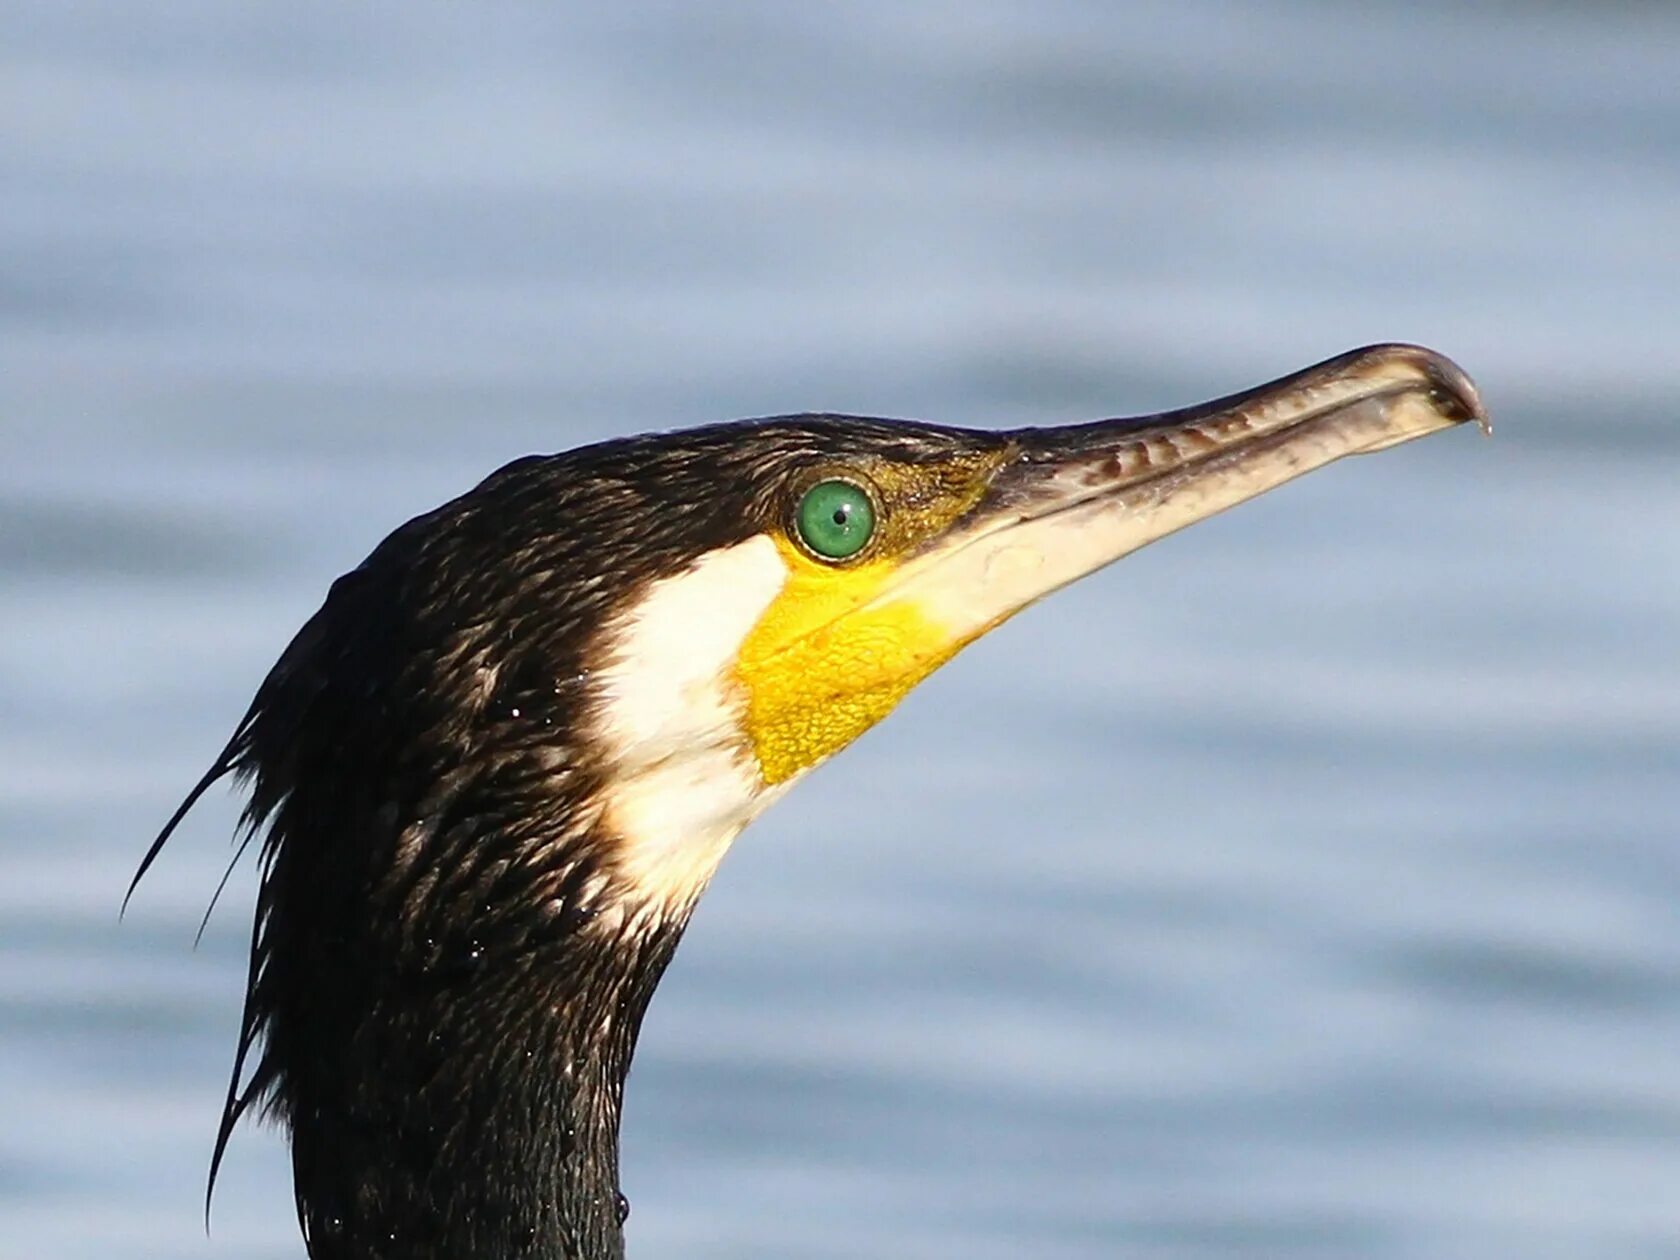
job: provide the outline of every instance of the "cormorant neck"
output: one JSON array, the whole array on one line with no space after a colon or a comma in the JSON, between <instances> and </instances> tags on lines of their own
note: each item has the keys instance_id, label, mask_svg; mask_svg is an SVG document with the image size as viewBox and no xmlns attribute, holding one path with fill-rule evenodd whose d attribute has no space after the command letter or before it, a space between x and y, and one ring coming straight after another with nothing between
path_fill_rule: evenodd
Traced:
<instances>
[{"instance_id":1,"label":"cormorant neck","mask_svg":"<svg viewBox=\"0 0 1680 1260\"><path fill-rule=\"evenodd\" d=\"M207 786L230 773L248 782L248 834L263 836L263 863L241 1035L211 1173L241 1115L258 1104L290 1130L297 1209L313 1260L611 1260L623 1254L617 1144L623 1086L644 1011L721 852L766 792L746 773L721 700L698 687L720 663L696 650L692 635L637 636L651 590L695 553L689 528L648 554L645 523L670 517L631 509L638 455L617 475L570 484L542 460L513 464L470 494L402 527L334 588L273 666L227 747L150 848L141 873ZM615 522L635 521L636 548L613 547ZM685 602L660 624L684 630L698 619ZM645 725L662 704L677 720ZM680 646L676 667L659 652Z\"/></svg>"},{"instance_id":2,"label":"cormorant neck","mask_svg":"<svg viewBox=\"0 0 1680 1260\"><path fill-rule=\"evenodd\" d=\"M289 1119L299 1213L314 1260L563 1260L604 1260L624 1255L622 1227L628 1208L618 1184L618 1141L622 1091L642 1016L681 933L681 925L627 926L591 922L563 940L503 955L469 942L457 957L440 956L414 974L365 966L366 942L324 943L319 965L352 981L319 994L314 1017L339 1023L337 1039L316 1038L315 1052L290 1062L277 1100ZM278 1021L270 1030L270 1057L284 1034Z\"/></svg>"}]
</instances>

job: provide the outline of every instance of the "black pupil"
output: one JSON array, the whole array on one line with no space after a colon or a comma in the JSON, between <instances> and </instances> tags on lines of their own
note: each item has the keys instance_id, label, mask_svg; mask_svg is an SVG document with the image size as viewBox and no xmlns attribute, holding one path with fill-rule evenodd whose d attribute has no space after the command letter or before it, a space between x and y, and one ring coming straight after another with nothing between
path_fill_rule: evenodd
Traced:
<instances>
[{"instance_id":1,"label":"black pupil","mask_svg":"<svg viewBox=\"0 0 1680 1260\"><path fill-rule=\"evenodd\" d=\"M847 524L849 513L849 508L843 505L835 507L832 518L835 525L839 526L843 526Z\"/></svg>"}]
</instances>

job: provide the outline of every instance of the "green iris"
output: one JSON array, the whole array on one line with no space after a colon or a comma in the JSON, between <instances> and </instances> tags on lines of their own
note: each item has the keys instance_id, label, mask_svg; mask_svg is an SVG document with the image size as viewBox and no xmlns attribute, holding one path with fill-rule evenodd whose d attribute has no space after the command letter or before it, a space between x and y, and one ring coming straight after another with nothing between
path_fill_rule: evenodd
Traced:
<instances>
[{"instance_id":1,"label":"green iris","mask_svg":"<svg viewBox=\"0 0 1680 1260\"><path fill-rule=\"evenodd\" d=\"M855 555L867 545L873 533L875 524L874 509L866 492L853 482L830 480L819 483L806 492L800 501L796 513L796 524L801 539L812 552L825 559L842 560Z\"/></svg>"}]
</instances>

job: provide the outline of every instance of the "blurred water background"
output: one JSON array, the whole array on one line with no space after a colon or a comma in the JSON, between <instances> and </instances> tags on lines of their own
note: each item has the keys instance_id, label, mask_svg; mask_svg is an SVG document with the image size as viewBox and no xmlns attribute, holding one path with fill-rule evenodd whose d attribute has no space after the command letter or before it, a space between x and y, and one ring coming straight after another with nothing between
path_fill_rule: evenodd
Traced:
<instances>
[{"instance_id":1,"label":"blurred water background","mask_svg":"<svg viewBox=\"0 0 1680 1260\"><path fill-rule=\"evenodd\" d=\"M0 26L0 1257L299 1256L281 1139L248 1127L234 1141L206 1239L202 1182L238 1018L253 871L242 867L196 953L191 936L226 859L237 802L217 794L192 817L119 926L116 905L144 845L216 751L290 633L385 531L515 456L636 430L814 407L992 425L1087 418L1199 401L1371 340L1421 340L1455 355L1480 381L1500 429L1491 443L1464 431L1333 468L1134 557L988 638L749 832L724 867L653 1007L631 1084L624 1153L637 1257L1680 1257L1680 9L1658 4L1009 3L608 5L7 3Z\"/></svg>"}]
</instances>

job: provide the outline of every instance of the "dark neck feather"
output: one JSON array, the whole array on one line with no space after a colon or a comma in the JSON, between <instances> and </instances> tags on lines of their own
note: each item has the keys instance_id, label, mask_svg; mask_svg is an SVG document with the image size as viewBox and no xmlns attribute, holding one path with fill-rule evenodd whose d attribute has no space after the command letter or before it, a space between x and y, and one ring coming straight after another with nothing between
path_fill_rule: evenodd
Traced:
<instances>
[{"instance_id":1,"label":"dark neck feather","mask_svg":"<svg viewBox=\"0 0 1680 1260\"><path fill-rule=\"evenodd\" d=\"M622 1089L642 1017L687 919L634 913L613 875L614 837L598 832L600 769L575 737L583 722L582 663L551 645L525 663L475 626L427 628L425 652L414 650L414 607L366 568L344 579L271 672L217 768L250 780L249 825L266 829L265 860L240 1048L217 1152L248 1105L261 1103L290 1130L299 1216L314 1260L600 1260L623 1255L617 1148Z\"/></svg>"},{"instance_id":2,"label":"dark neck feather","mask_svg":"<svg viewBox=\"0 0 1680 1260\"><path fill-rule=\"evenodd\" d=\"M357 942L327 943L307 960L316 973L336 979L270 1028L267 1057L287 1056L275 1100L290 1124L298 1206L312 1256L320 1260L512 1258L591 1260L624 1255L617 1155L622 1088L642 1014L680 932L674 927L631 939L585 930L572 939L506 956L474 945L413 975L369 965Z\"/></svg>"}]
</instances>

